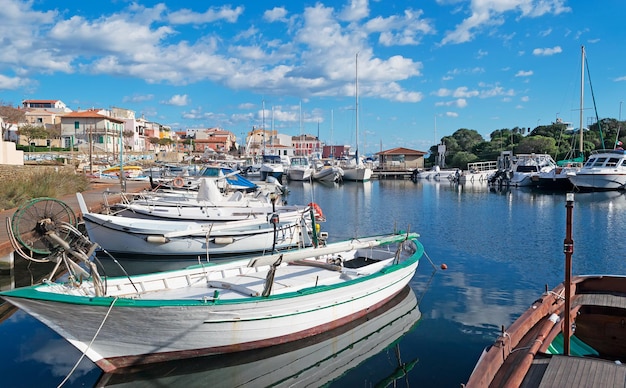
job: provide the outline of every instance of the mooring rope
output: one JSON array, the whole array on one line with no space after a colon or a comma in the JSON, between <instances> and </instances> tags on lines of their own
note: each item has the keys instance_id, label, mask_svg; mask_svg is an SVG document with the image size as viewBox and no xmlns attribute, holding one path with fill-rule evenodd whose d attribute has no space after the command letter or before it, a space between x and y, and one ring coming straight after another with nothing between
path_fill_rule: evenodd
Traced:
<instances>
[{"instance_id":1,"label":"mooring rope","mask_svg":"<svg viewBox=\"0 0 626 388\"><path fill-rule=\"evenodd\" d=\"M118 297L115 297L112 302L106 314L93 337L88 346L82 354L68 374L64 379L57 387L58 388L62 387L68 380L74 372L86 354L90 349L92 345L99 333L107 319L115 303L118 299Z\"/></svg>"}]
</instances>

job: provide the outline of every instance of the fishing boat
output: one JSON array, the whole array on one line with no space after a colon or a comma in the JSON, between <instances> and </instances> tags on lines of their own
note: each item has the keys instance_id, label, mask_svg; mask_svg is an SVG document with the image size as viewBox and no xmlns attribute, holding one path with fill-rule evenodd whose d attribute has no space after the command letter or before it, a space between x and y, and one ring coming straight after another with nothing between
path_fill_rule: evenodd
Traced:
<instances>
[{"instance_id":1,"label":"fishing boat","mask_svg":"<svg viewBox=\"0 0 626 388\"><path fill-rule=\"evenodd\" d=\"M222 191L231 190L237 190L247 192L257 191L260 186L242 176L239 171L226 166L212 165L206 165L200 169L198 173L194 175L179 176L167 176L159 178L151 178L151 184L153 189L168 189L187 190L194 191L199 189L200 183L200 179L204 178L213 179Z\"/></svg>"},{"instance_id":2,"label":"fishing boat","mask_svg":"<svg viewBox=\"0 0 626 388\"><path fill-rule=\"evenodd\" d=\"M106 372L131 365L264 348L316 335L353 321L382 306L403 290L413 277L424 251L416 233L401 233L359 238L291 251L165 272L123 277L101 277L93 267L89 277L83 276L84 271L70 275L67 281L52 282L0 292L1 297L51 328ZM74 235L76 230L47 218L38 221L37 239L47 241L55 250L89 263L88 254L93 248Z\"/></svg>"},{"instance_id":3,"label":"fishing boat","mask_svg":"<svg viewBox=\"0 0 626 388\"><path fill-rule=\"evenodd\" d=\"M415 292L407 286L397 296L383 306L352 322L310 338L246 352L242 352L123 368L102 375L95 386L102 387L136 386L144 384L152 386L194 386L199 382L209 382L213 388L228 388L246 386L264 387L277 386L321 386L331 383L358 366L375 361L376 355L383 355L390 360L390 365L378 369L379 380L372 380L381 384L403 379L419 359L402 359L400 339L417 325L421 316Z\"/></svg>"},{"instance_id":4,"label":"fishing boat","mask_svg":"<svg viewBox=\"0 0 626 388\"><path fill-rule=\"evenodd\" d=\"M119 177L122 172L125 177L130 178L136 178L144 175L144 171L141 166L131 165L122 165L124 166L117 165L100 170L100 176L110 176Z\"/></svg>"},{"instance_id":5,"label":"fishing boat","mask_svg":"<svg viewBox=\"0 0 626 388\"><path fill-rule=\"evenodd\" d=\"M277 195L266 193L260 191L254 194L245 194L240 191L225 193L220 192L215 183L211 179L201 178L199 191L190 193L177 191L167 192L144 192L133 195L125 194L121 196L121 201L109 206L109 214L125 216L175 220L193 220L219 222L245 220L269 220L269 216L274 213L280 215L282 220L293 220L301 218L303 214L308 214L307 210L310 206L284 205ZM323 217L320 207L313 209L321 211L315 215L319 220Z\"/></svg>"},{"instance_id":6,"label":"fishing boat","mask_svg":"<svg viewBox=\"0 0 626 388\"><path fill-rule=\"evenodd\" d=\"M626 366L621 364L626 358L626 277L614 275L600 275L572 276L572 264L573 246L572 231L573 193L567 193L566 237L564 241L565 263L565 281L551 291L546 285L546 290L512 325L505 329L494 343L484 351L465 386L469 387L604 387L623 386L626 378Z\"/></svg>"},{"instance_id":7,"label":"fishing boat","mask_svg":"<svg viewBox=\"0 0 626 388\"><path fill-rule=\"evenodd\" d=\"M274 213L268 218L257 219L253 218L238 221L204 222L188 220L162 220L100 214L89 212L81 193L76 193L87 233L91 241L99 244L101 248L112 254L136 255L138 257L167 256L173 258L179 257L226 256L264 252L312 245L309 229L310 212L306 210L299 213L299 218L281 221L278 213Z\"/></svg>"}]
</instances>

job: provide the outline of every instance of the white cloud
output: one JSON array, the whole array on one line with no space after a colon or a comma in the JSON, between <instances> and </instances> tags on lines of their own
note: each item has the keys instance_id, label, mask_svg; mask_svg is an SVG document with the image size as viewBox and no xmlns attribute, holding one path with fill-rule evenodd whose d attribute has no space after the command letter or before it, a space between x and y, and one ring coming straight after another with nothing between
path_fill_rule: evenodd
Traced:
<instances>
[{"instance_id":1,"label":"white cloud","mask_svg":"<svg viewBox=\"0 0 626 388\"><path fill-rule=\"evenodd\" d=\"M539 32L539 36L544 37L545 37L551 34L552 32L552 28L546 28L548 29Z\"/></svg>"},{"instance_id":2,"label":"white cloud","mask_svg":"<svg viewBox=\"0 0 626 388\"><path fill-rule=\"evenodd\" d=\"M404 16L393 15L386 17L379 16L370 20L365 23L364 28L369 32L373 32L380 33L379 38L379 43L385 46L415 45L419 44L423 35L436 33L431 21L421 18L424 12L420 10L416 11L409 9L404 11Z\"/></svg>"},{"instance_id":3,"label":"white cloud","mask_svg":"<svg viewBox=\"0 0 626 388\"><path fill-rule=\"evenodd\" d=\"M190 101L188 101L188 95L180 95L176 94L178 95L174 95L166 102L164 102L164 104L169 105L180 106L184 106L188 105Z\"/></svg>"},{"instance_id":4,"label":"white cloud","mask_svg":"<svg viewBox=\"0 0 626 388\"><path fill-rule=\"evenodd\" d=\"M199 13L186 9L181 9L181 10L169 13L167 17L170 23L175 24L202 24L211 23L215 21L222 20L232 23L236 23L238 18L244 12L244 7L240 6L233 9L230 5L225 5L219 8L215 7L210 8L203 13Z\"/></svg>"},{"instance_id":5,"label":"white cloud","mask_svg":"<svg viewBox=\"0 0 626 388\"><path fill-rule=\"evenodd\" d=\"M618 82L622 81L626 81L626 76L620 76L622 77L615 78L614 81Z\"/></svg>"},{"instance_id":6,"label":"white cloud","mask_svg":"<svg viewBox=\"0 0 626 388\"><path fill-rule=\"evenodd\" d=\"M21 88L27 85L29 82L29 80L18 77L10 77L0 74L0 90L13 90Z\"/></svg>"},{"instance_id":7,"label":"white cloud","mask_svg":"<svg viewBox=\"0 0 626 388\"><path fill-rule=\"evenodd\" d=\"M151 94L148 94L144 95L139 95L127 96L123 97L122 101L124 102L128 102L139 103L149 101L153 99L155 95Z\"/></svg>"},{"instance_id":8,"label":"white cloud","mask_svg":"<svg viewBox=\"0 0 626 388\"><path fill-rule=\"evenodd\" d=\"M552 48L537 48L533 50L533 55L542 56L549 56L560 53L562 52L562 48L560 46L556 46Z\"/></svg>"},{"instance_id":9,"label":"white cloud","mask_svg":"<svg viewBox=\"0 0 626 388\"><path fill-rule=\"evenodd\" d=\"M339 15L340 19L351 22L361 20L369 15L369 9L368 0L350 0L348 4L342 10Z\"/></svg>"},{"instance_id":10,"label":"white cloud","mask_svg":"<svg viewBox=\"0 0 626 388\"><path fill-rule=\"evenodd\" d=\"M474 90L470 91L467 87L460 87L456 89L455 89L453 93L452 94L453 97L460 98L469 98L478 96L480 94L479 92Z\"/></svg>"},{"instance_id":11,"label":"white cloud","mask_svg":"<svg viewBox=\"0 0 626 388\"><path fill-rule=\"evenodd\" d=\"M455 118L459 116L459 114L455 112L449 111L448 110L445 114L445 116L449 117L453 117Z\"/></svg>"},{"instance_id":12,"label":"white cloud","mask_svg":"<svg viewBox=\"0 0 626 388\"><path fill-rule=\"evenodd\" d=\"M531 70L526 71L520 70L515 75L515 77L528 77L533 75L533 71Z\"/></svg>"},{"instance_id":13,"label":"white cloud","mask_svg":"<svg viewBox=\"0 0 626 388\"><path fill-rule=\"evenodd\" d=\"M284 7L274 7L273 9L265 11L263 15L263 19L269 22L284 21L286 21L287 11Z\"/></svg>"},{"instance_id":14,"label":"white cloud","mask_svg":"<svg viewBox=\"0 0 626 388\"><path fill-rule=\"evenodd\" d=\"M486 27L499 26L505 23L505 14L510 13L514 13L519 14L519 17L538 17L547 14L552 14L556 15L566 12L571 12L571 8L564 6L565 0L544 0L536 2L531 2L527 0L492 0L488 1L478 0L472 0L470 3L470 16L457 25L453 31L448 31L441 42L444 45L450 43L455 44L467 42L473 40L475 34Z\"/></svg>"}]
</instances>

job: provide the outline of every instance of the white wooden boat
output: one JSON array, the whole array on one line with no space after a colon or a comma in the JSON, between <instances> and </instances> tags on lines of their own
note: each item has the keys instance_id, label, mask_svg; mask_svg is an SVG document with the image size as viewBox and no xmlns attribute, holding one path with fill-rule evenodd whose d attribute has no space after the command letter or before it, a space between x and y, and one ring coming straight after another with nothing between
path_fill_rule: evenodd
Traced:
<instances>
[{"instance_id":1,"label":"white wooden boat","mask_svg":"<svg viewBox=\"0 0 626 388\"><path fill-rule=\"evenodd\" d=\"M577 190L590 191L620 190L626 187L626 152L623 150L603 150L599 151L594 151L590 156L586 163L577 171L571 173L567 176Z\"/></svg>"},{"instance_id":2,"label":"white wooden boat","mask_svg":"<svg viewBox=\"0 0 626 388\"><path fill-rule=\"evenodd\" d=\"M153 189L171 189L198 190L201 178L207 178L215 181L219 189L224 191L233 190L239 190L249 192L258 190L259 186L255 183L243 177L238 170L234 170L229 167L217 165L204 165L196 175L189 175L165 176L158 178L151 178L151 181Z\"/></svg>"},{"instance_id":3,"label":"white wooden boat","mask_svg":"<svg viewBox=\"0 0 626 388\"><path fill-rule=\"evenodd\" d=\"M300 212L300 218L282 221L278 215L273 219L255 219L226 222L204 222L184 220L163 220L117 216L92 213L88 210L81 193L76 193L87 232L91 241L99 244L101 248L112 254L118 254L144 256L180 256L191 257L235 255L284 249L311 245L307 222L307 211Z\"/></svg>"},{"instance_id":4,"label":"white wooden boat","mask_svg":"<svg viewBox=\"0 0 626 388\"><path fill-rule=\"evenodd\" d=\"M122 201L110 206L110 214L162 219L193 220L219 222L245 220L268 220L270 215L275 213L280 215L281 220L297 220L307 213L308 206L282 205L278 195L269 196L260 192L256 196L250 193L245 194L239 190L226 195L222 194L212 180L204 178L200 180L199 191L190 193L173 191L169 192L146 192L130 197L124 194ZM318 221L322 215L317 213Z\"/></svg>"},{"instance_id":5,"label":"white wooden boat","mask_svg":"<svg viewBox=\"0 0 626 388\"><path fill-rule=\"evenodd\" d=\"M117 369L110 373L104 373L95 385L99 387L131 387L142 386L165 387L190 387L202 382L209 382L212 388L292 386L305 387L317 387L329 384L365 362L372 362L371 358L385 352L391 363L380 370L389 372L379 382L390 382L404 377L419 359L403 359L401 338L415 326L421 317L415 293L408 285L395 297L383 306L350 323L312 337L267 348L235 353L181 360Z\"/></svg>"},{"instance_id":6,"label":"white wooden boat","mask_svg":"<svg viewBox=\"0 0 626 388\"><path fill-rule=\"evenodd\" d=\"M105 371L131 365L262 348L311 336L357 319L382 306L402 290L413 277L424 250L416 234L403 233L343 241L322 246L180 270L142 275L101 279L94 277L62 283L47 282L39 285L0 292L1 297L50 327Z\"/></svg>"}]
</instances>

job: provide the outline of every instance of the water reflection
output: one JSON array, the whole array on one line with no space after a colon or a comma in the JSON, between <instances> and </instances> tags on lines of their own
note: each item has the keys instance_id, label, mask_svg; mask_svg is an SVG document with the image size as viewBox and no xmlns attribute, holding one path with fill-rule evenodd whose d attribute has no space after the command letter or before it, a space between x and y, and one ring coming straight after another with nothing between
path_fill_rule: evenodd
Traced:
<instances>
[{"instance_id":1,"label":"water reflection","mask_svg":"<svg viewBox=\"0 0 626 388\"><path fill-rule=\"evenodd\" d=\"M328 332L304 340L259 350L149 365L141 368L127 368L101 376L96 386L135 386L139 385L189 387L197 386L228 387L250 386L255 387L284 386L319 386L329 383L381 352L388 351L387 357L395 357L401 354L400 350L389 346L397 343L400 338L414 327L421 317L415 293L407 286L402 292L384 306L359 320ZM381 382L384 386L404 376L418 360L403 361L400 357L394 368L379 368L378 381L364 381L362 386L375 386Z\"/></svg>"}]
</instances>

